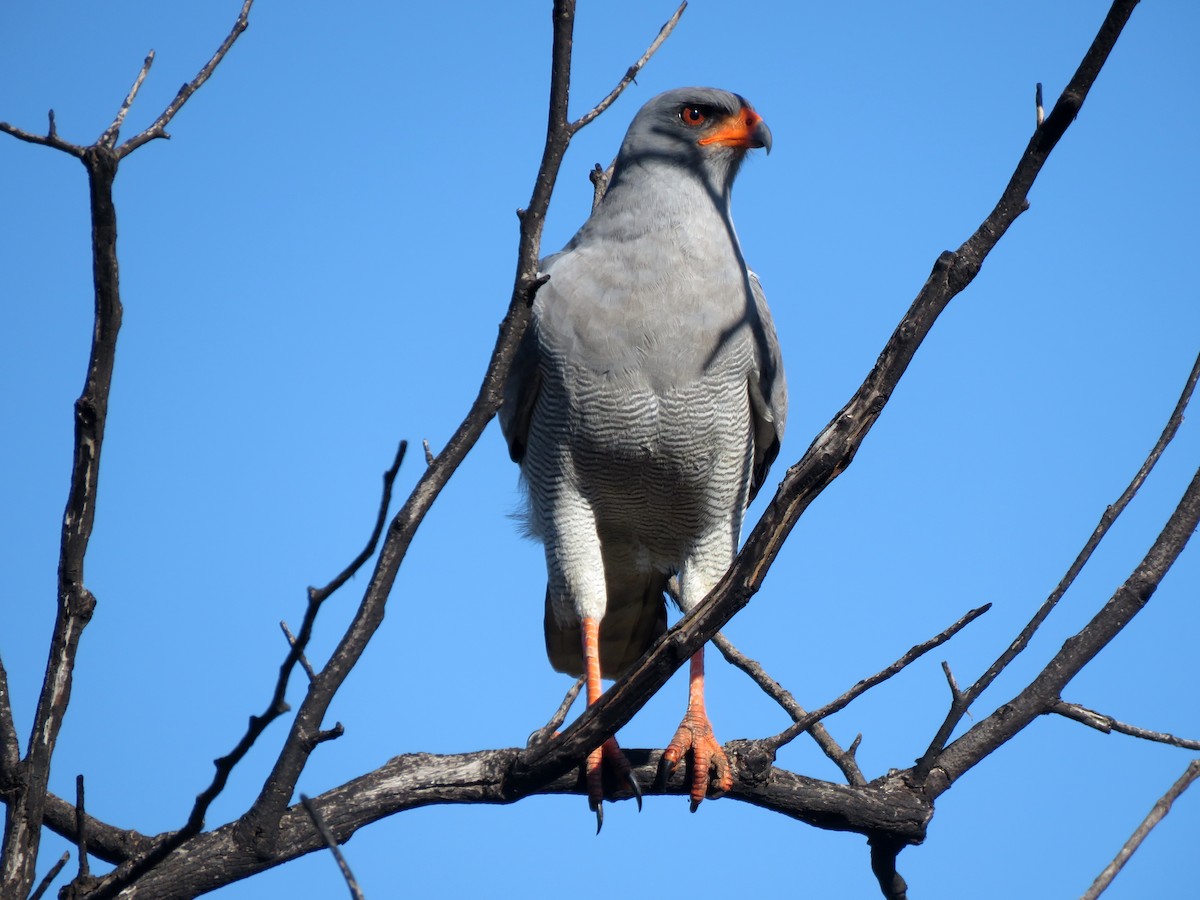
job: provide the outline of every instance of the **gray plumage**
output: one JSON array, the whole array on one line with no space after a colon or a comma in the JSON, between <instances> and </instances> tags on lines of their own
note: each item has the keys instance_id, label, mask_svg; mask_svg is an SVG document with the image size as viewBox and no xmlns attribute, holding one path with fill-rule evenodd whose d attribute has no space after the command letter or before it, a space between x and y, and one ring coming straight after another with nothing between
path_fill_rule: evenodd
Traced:
<instances>
[{"instance_id":1,"label":"gray plumage","mask_svg":"<svg viewBox=\"0 0 1200 900\"><path fill-rule=\"evenodd\" d=\"M732 146L703 136L750 107L740 96L709 88L683 88L650 99L633 121L621 147L606 195L565 249L541 261L549 280L536 294L530 323L506 385L500 424L528 487L528 529L545 544L548 576L545 628L548 655L555 668L575 675L584 671L579 630L583 616L600 619L600 660L605 677L619 677L666 628L664 591L671 576L678 575L678 601L685 611L701 600L724 573L735 555L746 505L763 483L784 432L787 391L777 339L761 287L744 262L728 208L732 184L748 147L770 145L770 133L753 112L755 142Z\"/></svg>"}]
</instances>

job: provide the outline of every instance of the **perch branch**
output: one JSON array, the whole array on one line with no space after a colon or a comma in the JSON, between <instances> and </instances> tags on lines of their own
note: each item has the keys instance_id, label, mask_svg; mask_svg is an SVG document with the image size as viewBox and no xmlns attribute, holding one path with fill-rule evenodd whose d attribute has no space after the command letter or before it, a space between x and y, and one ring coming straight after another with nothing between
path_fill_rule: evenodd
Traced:
<instances>
[{"instance_id":1,"label":"perch branch","mask_svg":"<svg viewBox=\"0 0 1200 900\"><path fill-rule=\"evenodd\" d=\"M508 748L449 755L419 753L395 757L379 768L313 798L331 832L344 843L359 829L387 816L435 804L511 804L534 794L586 796L587 788L575 770L534 788L515 784L508 776L522 749ZM914 792L899 791L887 781L853 787L804 777L766 763L759 769L738 765L732 790L725 796L820 827L866 834L885 832L905 842L921 842L933 808ZM237 822L199 834L125 890L121 900L182 900L239 880L305 854L327 848L302 805L290 805L280 820L279 855L264 858L239 839ZM660 754L658 750L628 749L624 751L640 782L648 787L654 779ZM645 794L683 796L690 790L681 768L660 790L647 787Z\"/></svg>"}]
</instances>

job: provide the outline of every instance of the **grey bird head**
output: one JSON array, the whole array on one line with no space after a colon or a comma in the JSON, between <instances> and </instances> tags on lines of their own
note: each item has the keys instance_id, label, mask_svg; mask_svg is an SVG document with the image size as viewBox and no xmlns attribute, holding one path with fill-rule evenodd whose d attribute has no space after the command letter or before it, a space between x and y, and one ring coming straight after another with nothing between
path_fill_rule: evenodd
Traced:
<instances>
[{"instance_id":1,"label":"grey bird head","mask_svg":"<svg viewBox=\"0 0 1200 900\"><path fill-rule=\"evenodd\" d=\"M624 172L663 165L702 174L707 182L724 194L728 189L747 151L754 148L771 149L771 133L763 120L743 97L723 90L704 87L677 88L660 94L646 103L632 121L617 157L614 173L614 185Z\"/></svg>"}]
</instances>

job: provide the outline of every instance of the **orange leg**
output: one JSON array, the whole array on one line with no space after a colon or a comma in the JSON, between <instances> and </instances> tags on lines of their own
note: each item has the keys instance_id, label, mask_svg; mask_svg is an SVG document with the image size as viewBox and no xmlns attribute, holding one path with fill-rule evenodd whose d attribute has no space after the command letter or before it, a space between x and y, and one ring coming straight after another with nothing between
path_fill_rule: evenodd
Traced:
<instances>
[{"instance_id":1,"label":"orange leg","mask_svg":"<svg viewBox=\"0 0 1200 900\"><path fill-rule=\"evenodd\" d=\"M588 755L585 765L585 775L590 807L596 813L598 834L603 823L603 765L606 761L614 768L620 782L629 785L641 809L641 792L627 760L620 750L615 737L611 737ZM599 620L585 616L582 623L582 631L587 697L588 706L598 701L602 693L601 670L599 655Z\"/></svg>"},{"instance_id":2,"label":"orange leg","mask_svg":"<svg viewBox=\"0 0 1200 900\"><path fill-rule=\"evenodd\" d=\"M706 712L704 698L704 651L702 647L690 660L689 700L686 713L673 738L663 754L660 766L660 780L664 780L690 749L693 757L692 780L690 792L690 808L694 813L708 792L710 769L715 771L717 797L731 789L733 782L732 772L728 759L721 746L716 740Z\"/></svg>"}]
</instances>

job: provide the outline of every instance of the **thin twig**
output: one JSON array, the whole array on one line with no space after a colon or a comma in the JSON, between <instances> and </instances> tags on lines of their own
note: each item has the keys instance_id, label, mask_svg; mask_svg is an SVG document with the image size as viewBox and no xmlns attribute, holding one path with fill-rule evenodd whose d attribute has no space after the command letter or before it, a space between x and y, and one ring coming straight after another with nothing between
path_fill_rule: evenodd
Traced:
<instances>
[{"instance_id":1,"label":"thin twig","mask_svg":"<svg viewBox=\"0 0 1200 900\"><path fill-rule=\"evenodd\" d=\"M971 610L950 626L934 637L913 647L886 668L867 678L860 681L839 697L822 707L800 718L790 727L774 737L766 739L762 742L777 749L788 743L815 723L839 711L869 689L889 679L931 650L945 643L970 623L988 611L991 603ZM952 687L956 689L947 666L943 664Z\"/></svg>"},{"instance_id":2,"label":"thin twig","mask_svg":"<svg viewBox=\"0 0 1200 900\"><path fill-rule=\"evenodd\" d=\"M808 715L807 711L795 700L794 696L769 675L758 662L742 654L723 633L719 633L711 640L727 661L744 672L769 696L777 702L794 721L799 721ZM816 722L807 730L823 752L839 767L850 784L860 785L868 783L855 759L853 751L843 750L820 722Z\"/></svg>"},{"instance_id":3,"label":"thin twig","mask_svg":"<svg viewBox=\"0 0 1200 900\"><path fill-rule=\"evenodd\" d=\"M569 710L574 703L585 682L585 678L581 675L569 688L560 705L549 721L541 728L531 734L527 742L527 747L543 743L561 727Z\"/></svg>"},{"instance_id":4,"label":"thin twig","mask_svg":"<svg viewBox=\"0 0 1200 900\"><path fill-rule=\"evenodd\" d=\"M362 551L326 586L319 589L309 587L310 602L321 603L353 577L374 554L386 523L395 480L405 457L408 445L406 440L400 440L392 465L383 475L383 488L376 520L371 534ZM302 646L307 644L307 636L302 626L301 634L304 639Z\"/></svg>"},{"instance_id":5,"label":"thin twig","mask_svg":"<svg viewBox=\"0 0 1200 900\"><path fill-rule=\"evenodd\" d=\"M944 747L968 708L999 675L1029 644L1034 634L1063 597L1118 517L1130 503L1177 432L1200 377L1200 354L1194 362L1179 398L1156 443L1127 487L1117 500L1104 511L1097 526L1061 580L1013 642L1003 651L982 676L964 692L960 702L953 705L919 763L918 773L927 773L933 759Z\"/></svg>"},{"instance_id":6,"label":"thin twig","mask_svg":"<svg viewBox=\"0 0 1200 900\"><path fill-rule=\"evenodd\" d=\"M1081 900L1095 900L1104 892L1155 826L1168 814L1173 804L1193 782L1200 778L1200 760L1193 760L1187 767L1184 773L1154 805L1151 811L1122 847L1113 860L1100 874L1086 892L1082 895Z\"/></svg>"},{"instance_id":7,"label":"thin twig","mask_svg":"<svg viewBox=\"0 0 1200 900\"><path fill-rule=\"evenodd\" d=\"M677 25L687 6L687 1L683 0L671 18L663 25L658 34L644 53L629 69L614 89L586 114L570 124L569 129L572 134L584 127L604 112L636 78L640 71L666 40Z\"/></svg>"},{"instance_id":8,"label":"thin twig","mask_svg":"<svg viewBox=\"0 0 1200 900\"><path fill-rule=\"evenodd\" d=\"M40 900L54 880L66 865L70 858L70 851L64 851L62 855L51 868L33 891L29 895L28 900Z\"/></svg>"},{"instance_id":9,"label":"thin twig","mask_svg":"<svg viewBox=\"0 0 1200 900\"><path fill-rule=\"evenodd\" d=\"M309 599L299 636L293 636L285 624L281 623L289 644L289 652L281 665L272 697L262 715L251 716L246 730L236 746L226 755L214 760L215 772L211 783L198 795L185 826L160 843L127 872L112 876L106 891L113 893L134 880L202 829L207 810L224 789L233 770L272 722L289 711L285 696L291 673L298 662L302 665L311 682L316 676L304 653L313 632L316 617L322 602L353 576L372 555L383 529L394 482L405 455L407 442L401 440L391 467L383 474L383 489L375 525L366 546L350 564L324 588L308 588ZM328 731L317 730L310 739L309 750L321 743L342 736L341 724Z\"/></svg>"},{"instance_id":10,"label":"thin twig","mask_svg":"<svg viewBox=\"0 0 1200 900\"><path fill-rule=\"evenodd\" d=\"M1035 95L1036 117L1036 127L1040 127L1044 124L1045 114L1043 104L1043 86L1041 82L1036 83Z\"/></svg>"},{"instance_id":11,"label":"thin twig","mask_svg":"<svg viewBox=\"0 0 1200 900\"><path fill-rule=\"evenodd\" d=\"M351 897L355 900L364 900L364 896L353 873L344 857L336 840L324 820L316 806L306 794L300 793L300 800L322 839L333 855L350 891Z\"/></svg>"},{"instance_id":12,"label":"thin twig","mask_svg":"<svg viewBox=\"0 0 1200 900\"><path fill-rule=\"evenodd\" d=\"M296 638L291 631L286 622L281 620L280 626L290 647L298 652L298 660L303 669L306 673L310 681L315 677L315 673L312 667L303 651L300 647Z\"/></svg>"},{"instance_id":13,"label":"thin twig","mask_svg":"<svg viewBox=\"0 0 1200 900\"><path fill-rule=\"evenodd\" d=\"M1053 703L1048 711L1071 719L1105 733L1116 732L1130 736L1186 749L1200 751L1200 740L1194 740L1177 737L1168 733L1153 731L1124 723L1113 718L1077 704L1066 702L1060 699Z\"/></svg>"},{"instance_id":14,"label":"thin twig","mask_svg":"<svg viewBox=\"0 0 1200 900\"><path fill-rule=\"evenodd\" d=\"M254 0L246 0L230 32L213 56L201 69L194 79L182 86L172 101L149 127L115 149L117 156L122 158L151 140L170 137L165 130L166 126L196 91L207 81L249 23L248 16ZM141 82L137 82L130 94L135 94ZM150 56L144 68L148 69ZM119 127L119 120L113 123ZM128 100L132 102L132 95Z\"/></svg>"},{"instance_id":15,"label":"thin twig","mask_svg":"<svg viewBox=\"0 0 1200 900\"><path fill-rule=\"evenodd\" d=\"M65 141L58 137L55 129L53 109L49 114L50 124L48 134L44 136L25 131L6 122L0 122L0 131L8 134L22 141L52 148L66 153L77 158L82 158L85 148Z\"/></svg>"},{"instance_id":16,"label":"thin twig","mask_svg":"<svg viewBox=\"0 0 1200 900\"><path fill-rule=\"evenodd\" d=\"M1180 500L1147 553L1125 581L1088 623L1063 643L1062 647L1029 684L939 753L930 763L923 758L908 776L933 800L943 793L960 777L1020 732L1036 718L1052 709L1066 685L1108 645L1148 604L1158 586L1183 551L1200 523L1200 470L1197 470Z\"/></svg>"},{"instance_id":17,"label":"thin twig","mask_svg":"<svg viewBox=\"0 0 1200 900\"><path fill-rule=\"evenodd\" d=\"M101 135L96 142L98 145L113 148L124 120L135 99L146 77L155 58L155 53L153 49L148 53L136 78L113 121Z\"/></svg>"}]
</instances>

